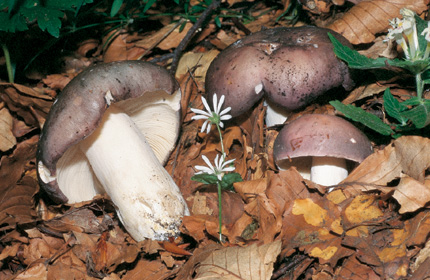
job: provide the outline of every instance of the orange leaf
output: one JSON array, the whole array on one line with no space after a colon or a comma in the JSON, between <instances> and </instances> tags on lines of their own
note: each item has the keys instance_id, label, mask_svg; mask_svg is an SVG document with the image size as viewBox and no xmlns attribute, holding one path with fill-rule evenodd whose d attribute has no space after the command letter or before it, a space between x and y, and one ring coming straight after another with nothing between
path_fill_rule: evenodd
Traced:
<instances>
[{"instance_id":1,"label":"orange leaf","mask_svg":"<svg viewBox=\"0 0 430 280\"><path fill-rule=\"evenodd\" d=\"M167 251L171 253L178 254L178 255L191 256L192 254L192 253L180 247L173 241L163 241L158 243Z\"/></svg>"}]
</instances>

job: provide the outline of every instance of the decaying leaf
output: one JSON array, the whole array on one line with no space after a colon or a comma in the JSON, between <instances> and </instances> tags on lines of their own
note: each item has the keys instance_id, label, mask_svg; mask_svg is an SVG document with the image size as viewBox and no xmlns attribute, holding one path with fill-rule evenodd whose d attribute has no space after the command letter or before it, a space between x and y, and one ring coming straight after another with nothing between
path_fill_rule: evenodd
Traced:
<instances>
[{"instance_id":1,"label":"decaying leaf","mask_svg":"<svg viewBox=\"0 0 430 280\"><path fill-rule=\"evenodd\" d=\"M281 241L275 241L275 242L259 246L255 244L243 248L239 247L231 247L213 251L205 260L201 261L196 270L196 279L270 279L273 269L273 265L281 250Z\"/></svg>"},{"instance_id":2,"label":"decaying leaf","mask_svg":"<svg viewBox=\"0 0 430 280\"><path fill-rule=\"evenodd\" d=\"M15 113L24 120L27 125L35 127L40 127L44 122L46 116L51 106L53 99L51 96L39 92L34 89L18 84L0 83L0 98L6 103L9 110Z\"/></svg>"},{"instance_id":3,"label":"decaying leaf","mask_svg":"<svg viewBox=\"0 0 430 280\"><path fill-rule=\"evenodd\" d=\"M211 62L217 55L220 52L216 50L212 50L204 53L196 53L190 52L183 55L179 61L178 67L176 73L176 77L178 77L178 80L189 71L192 71L193 68L197 68L193 74L195 81L199 82L201 87L204 88L204 82L207 70Z\"/></svg>"},{"instance_id":4,"label":"decaying leaf","mask_svg":"<svg viewBox=\"0 0 430 280\"><path fill-rule=\"evenodd\" d=\"M0 151L4 152L10 149L16 145L16 139L12 132L13 128L13 119L7 108L3 108L1 109L0 110Z\"/></svg>"},{"instance_id":5,"label":"decaying leaf","mask_svg":"<svg viewBox=\"0 0 430 280\"><path fill-rule=\"evenodd\" d=\"M1 158L0 167L0 225L5 226L12 226L19 222L20 223L25 223L33 220L35 213L32 200L33 196L38 190L38 185L36 179L30 176L24 176L25 169L35 157L38 136L35 136L27 140L19 143L12 154Z\"/></svg>"},{"instance_id":6,"label":"decaying leaf","mask_svg":"<svg viewBox=\"0 0 430 280\"><path fill-rule=\"evenodd\" d=\"M168 50L174 48L176 48L192 26L192 24L188 21L183 29L178 24L174 23L165 26L158 31L151 35L147 36L141 40L136 43L136 46L142 48L147 49L151 49L155 47L159 48L163 50ZM203 39L215 30L215 25L211 24L207 27L196 36L195 40L199 41Z\"/></svg>"},{"instance_id":7,"label":"decaying leaf","mask_svg":"<svg viewBox=\"0 0 430 280\"><path fill-rule=\"evenodd\" d=\"M342 17L329 26L329 28L341 34L349 40L353 44L362 44L371 43L375 38L375 34L385 32L389 26L389 20L400 17L399 11L403 8L407 8L412 10L421 15L427 8L429 1L427 0L363 0L352 8Z\"/></svg>"},{"instance_id":8,"label":"decaying leaf","mask_svg":"<svg viewBox=\"0 0 430 280\"><path fill-rule=\"evenodd\" d=\"M430 200L430 188L427 181L425 181L425 173L430 166L430 139L418 136L405 136L396 140L384 149L373 154L363 161L341 184L345 186L354 186L354 190L366 190L366 191L378 189L384 193L394 192L393 196L401 205L400 213L411 212L425 206ZM401 179L396 187L386 187L387 184L396 179Z\"/></svg>"}]
</instances>

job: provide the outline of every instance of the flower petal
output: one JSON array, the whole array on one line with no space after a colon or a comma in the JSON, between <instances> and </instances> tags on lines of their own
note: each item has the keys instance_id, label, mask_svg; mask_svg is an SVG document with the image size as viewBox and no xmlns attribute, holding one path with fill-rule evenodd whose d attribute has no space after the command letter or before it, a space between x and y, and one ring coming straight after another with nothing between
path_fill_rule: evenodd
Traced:
<instances>
[{"instance_id":1,"label":"flower petal","mask_svg":"<svg viewBox=\"0 0 430 280\"><path fill-rule=\"evenodd\" d=\"M193 120L208 119L209 117L208 116L200 115L194 115L196 116L192 116L191 119Z\"/></svg>"},{"instance_id":2,"label":"flower petal","mask_svg":"<svg viewBox=\"0 0 430 280\"><path fill-rule=\"evenodd\" d=\"M205 111L199 109L191 108L191 111L195 113L196 114L206 115L206 116L210 117L211 115L211 114Z\"/></svg>"},{"instance_id":3,"label":"flower petal","mask_svg":"<svg viewBox=\"0 0 430 280\"><path fill-rule=\"evenodd\" d=\"M223 115L231 111L231 107L228 107L226 108L222 111L218 114L220 115Z\"/></svg>"},{"instance_id":4,"label":"flower petal","mask_svg":"<svg viewBox=\"0 0 430 280\"><path fill-rule=\"evenodd\" d=\"M213 122L208 121L208 123L207 132L205 133L209 134L211 129L212 123Z\"/></svg>"},{"instance_id":5,"label":"flower petal","mask_svg":"<svg viewBox=\"0 0 430 280\"><path fill-rule=\"evenodd\" d=\"M209 167L213 170L215 170L213 166L209 160L205 155L202 155L202 158Z\"/></svg>"},{"instance_id":6,"label":"flower petal","mask_svg":"<svg viewBox=\"0 0 430 280\"><path fill-rule=\"evenodd\" d=\"M209 114L210 117L212 114L212 112L205 98L202 96L201 99L203 103L204 106Z\"/></svg>"},{"instance_id":7,"label":"flower petal","mask_svg":"<svg viewBox=\"0 0 430 280\"><path fill-rule=\"evenodd\" d=\"M220 119L221 120L228 120L232 118L232 116L230 115L223 115L225 116L221 116Z\"/></svg>"},{"instance_id":8,"label":"flower petal","mask_svg":"<svg viewBox=\"0 0 430 280\"><path fill-rule=\"evenodd\" d=\"M213 98L213 106L214 110L213 113L214 111L217 115L219 113L216 111L218 104L217 95L218 94L214 93Z\"/></svg>"},{"instance_id":9,"label":"flower petal","mask_svg":"<svg viewBox=\"0 0 430 280\"><path fill-rule=\"evenodd\" d=\"M225 99L225 95L222 95L219 101L218 107L216 107L214 108L217 114L220 114L221 109Z\"/></svg>"}]
</instances>

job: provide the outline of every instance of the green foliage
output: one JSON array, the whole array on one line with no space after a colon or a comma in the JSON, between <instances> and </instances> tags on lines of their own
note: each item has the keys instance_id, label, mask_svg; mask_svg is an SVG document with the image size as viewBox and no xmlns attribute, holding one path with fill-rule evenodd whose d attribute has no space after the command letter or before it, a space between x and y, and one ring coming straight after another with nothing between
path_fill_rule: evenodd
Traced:
<instances>
[{"instance_id":1,"label":"green foliage","mask_svg":"<svg viewBox=\"0 0 430 280\"><path fill-rule=\"evenodd\" d=\"M235 173L228 173L223 176L221 182L220 182L222 190L233 190L233 184L237 182L241 182L243 181L240 175L240 174L233 172ZM191 180L199 182L207 185L210 184L216 184L218 183L218 179L216 175L212 174L202 173L203 174L198 174L191 177Z\"/></svg>"},{"instance_id":2,"label":"green foliage","mask_svg":"<svg viewBox=\"0 0 430 280\"><path fill-rule=\"evenodd\" d=\"M332 42L334 47L334 51L337 57L343 60L347 63L350 68L363 70L370 69L384 68L397 67L402 68L409 71L413 74L417 74L423 72L429 68L429 62L426 60L418 60L414 61L395 59L379 58L373 59L369 58L350 48L341 44L332 34L328 33L329 37Z\"/></svg>"},{"instance_id":3,"label":"green foliage","mask_svg":"<svg viewBox=\"0 0 430 280\"><path fill-rule=\"evenodd\" d=\"M346 46L342 45L333 35L329 33L329 37L333 44L336 56L346 62L350 68L359 69L363 70L381 68L392 69L392 67L402 68L408 71L416 77L417 96L411 96L408 100L401 102L392 95L389 88L385 90L383 97L385 113L399 123L393 123L391 127L376 116L352 105L345 105L338 101L329 102L335 109L343 114L348 118L361 123L373 130L383 135L390 135L393 137L398 137L413 130L421 129L430 124L430 100L421 98L424 86L430 83L430 63L429 59L423 56L421 51L415 60L390 59L384 58L371 59ZM427 22L416 16L417 33L420 34L427 26ZM428 43L423 36L418 36L418 42L420 50L425 50Z\"/></svg>"},{"instance_id":4,"label":"green foliage","mask_svg":"<svg viewBox=\"0 0 430 280\"><path fill-rule=\"evenodd\" d=\"M66 11L77 13L82 6L93 2L93 0L68 0L64 1L60 0L47 0L43 1L39 0L26 0L22 1L16 0L12 0L0 3L0 31L9 32L14 33L18 31L24 31L28 29L28 25L36 21L41 31L46 31L53 36L57 38L60 36L60 30L62 26L61 20L65 15Z\"/></svg>"},{"instance_id":5,"label":"green foliage","mask_svg":"<svg viewBox=\"0 0 430 280\"><path fill-rule=\"evenodd\" d=\"M329 103L338 111L343 113L346 117L351 119L357 122L359 122L374 130L383 135L391 135L394 131L390 127L390 126L386 124L380 119L376 116L367 112L360 108L352 105L346 105L336 100Z\"/></svg>"}]
</instances>

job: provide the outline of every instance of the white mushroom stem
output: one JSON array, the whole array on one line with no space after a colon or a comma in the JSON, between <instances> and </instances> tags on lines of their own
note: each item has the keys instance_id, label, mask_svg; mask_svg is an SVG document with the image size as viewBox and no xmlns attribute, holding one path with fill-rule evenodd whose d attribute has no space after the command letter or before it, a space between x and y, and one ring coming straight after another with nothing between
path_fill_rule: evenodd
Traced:
<instances>
[{"instance_id":1,"label":"white mushroom stem","mask_svg":"<svg viewBox=\"0 0 430 280\"><path fill-rule=\"evenodd\" d=\"M343 180L348 176L348 172L345 159L338 158L332 157L312 157L312 165L311 169L310 180L320 185L327 186L337 185L339 183Z\"/></svg>"},{"instance_id":2,"label":"white mushroom stem","mask_svg":"<svg viewBox=\"0 0 430 280\"><path fill-rule=\"evenodd\" d=\"M116 206L118 215L125 228L136 241L140 241L146 238L161 240L175 234L183 216L189 214L187 206L177 186L157 158L145 138L127 114L124 113L113 104L106 112L98 129L87 138L79 144L81 151L86 155L97 178Z\"/></svg>"},{"instance_id":3,"label":"white mushroom stem","mask_svg":"<svg viewBox=\"0 0 430 280\"><path fill-rule=\"evenodd\" d=\"M265 122L267 127L270 127L276 125L280 125L282 124L288 119L289 111L273 104L272 103L271 101L267 100L263 103L266 105L266 109Z\"/></svg>"}]
</instances>

